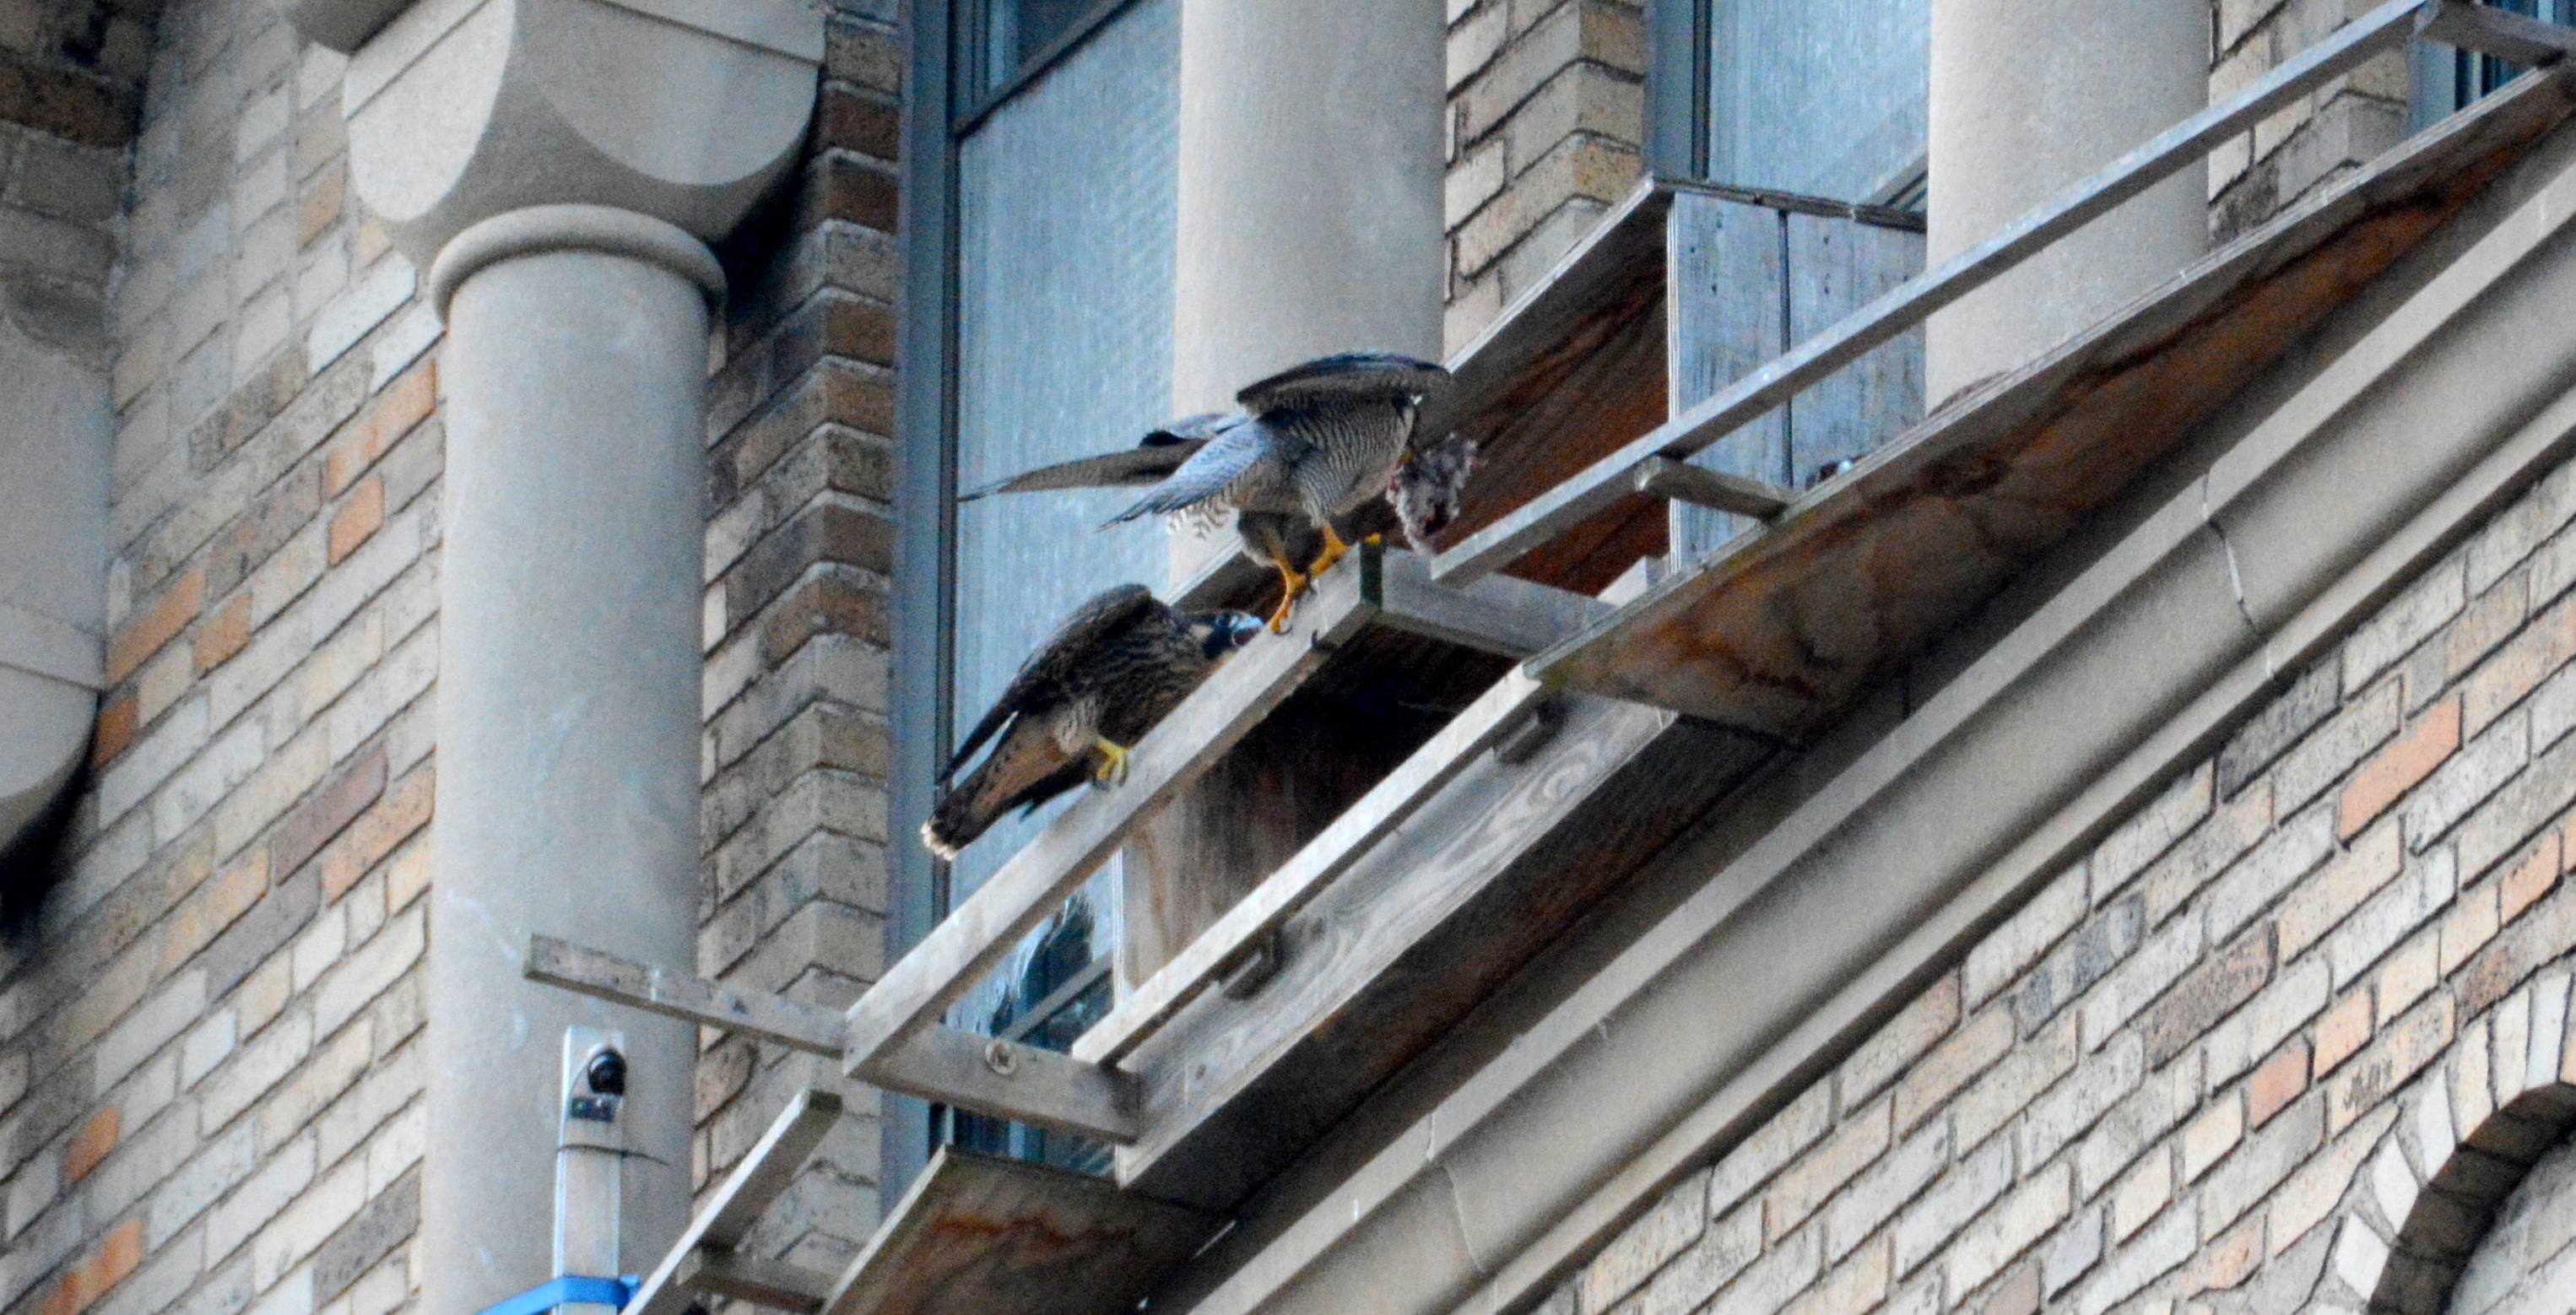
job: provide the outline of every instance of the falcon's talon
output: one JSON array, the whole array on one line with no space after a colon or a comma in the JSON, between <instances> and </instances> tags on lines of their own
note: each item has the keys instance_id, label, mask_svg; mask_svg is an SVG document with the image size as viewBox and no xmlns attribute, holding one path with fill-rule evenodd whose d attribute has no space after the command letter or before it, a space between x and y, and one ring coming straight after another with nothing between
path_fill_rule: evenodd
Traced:
<instances>
[{"instance_id":1,"label":"falcon's talon","mask_svg":"<svg viewBox=\"0 0 2576 1315\"><path fill-rule=\"evenodd\" d=\"M1122 785L1126 782L1129 772L1129 750L1103 736L1095 736L1094 747L1102 754L1103 761L1093 774L1094 782L1103 787Z\"/></svg>"},{"instance_id":2,"label":"falcon's talon","mask_svg":"<svg viewBox=\"0 0 2576 1315\"><path fill-rule=\"evenodd\" d=\"M1287 627L1287 621L1296 603L1309 586L1312 574L1299 572L1283 558L1272 563L1282 576L1283 596L1277 608L1269 619L1268 626L1272 633L1285 634Z\"/></svg>"},{"instance_id":3,"label":"falcon's talon","mask_svg":"<svg viewBox=\"0 0 2576 1315\"><path fill-rule=\"evenodd\" d=\"M1350 545L1343 541L1329 522L1321 528L1326 545L1309 567L1307 573L1310 578L1320 577L1350 551Z\"/></svg>"}]
</instances>

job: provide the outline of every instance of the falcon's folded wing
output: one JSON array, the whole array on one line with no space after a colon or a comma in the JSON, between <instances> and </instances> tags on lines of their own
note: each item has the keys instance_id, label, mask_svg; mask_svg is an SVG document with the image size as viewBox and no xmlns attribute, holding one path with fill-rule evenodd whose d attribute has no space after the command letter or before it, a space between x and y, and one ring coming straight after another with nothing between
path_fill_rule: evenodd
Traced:
<instances>
[{"instance_id":1,"label":"falcon's folded wing","mask_svg":"<svg viewBox=\"0 0 2576 1315\"><path fill-rule=\"evenodd\" d=\"M1345 352L1317 358L1250 385L1238 394L1237 401L1256 416L1287 409L1309 409L1338 403L1410 396L1430 400L1444 399L1451 385L1451 374L1439 364L1386 352Z\"/></svg>"},{"instance_id":2,"label":"falcon's folded wing","mask_svg":"<svg viewBox=\"0 0 2576 1315\"><path fill-rule=\"evenodd\" d=\"M1163 606L1145 585L1132 583L1111 587L1088 600L1032 653L994 704L958 746L939 778L949 780L980 746L1026 708L1035 694L1062 680L1066 672L1089 657L1110 636L1150 608Z\"/></svg>"}]
</instances>

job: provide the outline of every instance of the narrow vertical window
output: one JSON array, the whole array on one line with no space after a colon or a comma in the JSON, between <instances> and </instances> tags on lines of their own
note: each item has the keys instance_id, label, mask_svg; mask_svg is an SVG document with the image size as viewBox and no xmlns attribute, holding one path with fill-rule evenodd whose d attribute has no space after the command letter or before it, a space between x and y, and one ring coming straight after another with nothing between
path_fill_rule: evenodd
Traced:
<instances>
[{"instance_id":1,"label":"narrow vertical window","mask_svg":"<svg viewBox=\"0 0 2576 1315\"><path fill-rule=\"evenodd\" d=\"M1168 548L1151 525L1098 528L1133 497L1118 489L956 501L956 494L1033 467L1126 445L1168 416L1176 207L1179 0L974 0L955 11L950 117L953 247L941 287L914 292L942 296L951 318L944 373L949 390L942 433L907 435L907 444L946 443L951 486L940 491L947 579L940 669L947 724L930 726L944 754L995 701L1027 655L1082 601L1115 582L1161 583ZM1060 1050L1109 1006L1120 902L1114 861L951 1012L950 1025ZM930 1138L1087 1169L1106 1169L1105 1148L1039 1130L950 1111L932 1111ZM1071 795L1031 814L1004 819L931 880L930 917L946 916L1073 800Z\"/></svg>"}]
</instances>

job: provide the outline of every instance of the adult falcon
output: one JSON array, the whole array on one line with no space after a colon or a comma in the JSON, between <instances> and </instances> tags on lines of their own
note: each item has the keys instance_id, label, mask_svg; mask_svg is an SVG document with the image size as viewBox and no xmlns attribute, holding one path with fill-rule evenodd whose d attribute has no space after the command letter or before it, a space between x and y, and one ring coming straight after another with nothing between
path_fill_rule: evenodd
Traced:
<instances>
[{"instance_id":1,"label":"adult falcon","mask_svg":"<svg viewBox=\"0 0 2576 1315\"><path fill-rule=\"evenodd\" d=\"M1125 779L1128 749L1183 700L1222 658L1260 632L1261 619L1239 612L1181 613L1169 607L1141 584L1116 585L1088 600L1026 660L995 704L966 736L940 777L945 782L989 739L995 747L966 778L943 795L920 833L929 850L950 860L1014 806L1032 809L1090 779L1103 786Z\"/></svg>"},{"instance_id":2,"label":"adult falcon","mask_svg":"<svg viewBox=\"0 0 2576 1315\"><path fill-rule=\"evenodd\" d=\"M1334 523L1374 497L1392 494L1391 483L1412 450L1417 420L1426 405L1446 396L1451 376L1441 365L1387 352L1353 352L1320 357L1251 385L1238 393L1239 411L1189 417L1155 430L1133 450L1069 462L1026 473L961 495L961 502L996 493L1154 483L1142 498L1106 523L1112 525L1159 513L1211 527L1232 511L1244 554L1279 571L1284 595L1269 624L1279 631L1298 596L1349 549ZM1291 537L1302 524L1321 531L1324 548L1302 571L1290 557Z\"/></svg>"}]
</instances>

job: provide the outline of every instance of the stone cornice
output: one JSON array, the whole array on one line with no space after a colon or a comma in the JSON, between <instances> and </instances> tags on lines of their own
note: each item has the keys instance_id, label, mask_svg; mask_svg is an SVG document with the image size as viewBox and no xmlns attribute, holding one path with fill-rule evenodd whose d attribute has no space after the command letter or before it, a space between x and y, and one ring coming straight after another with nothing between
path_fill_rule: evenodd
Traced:
<instances>
[{"instance_id":1,"label":"stone cornice","mask_svg":"<svg viewBox=\"0 0 2576 1315\"><path fill-rule=\"evenodd\" d=\"M649 218L699 243L719 242L795 161L810 118L825 44L822 11L804 0L304 0L292 11L300 30L329 45L352 41L342 103L349 127L352 184L360 199L415 264L429 268L456 236L498 216L550 206L605 207Z\"/></svg>"}]
</instances>

